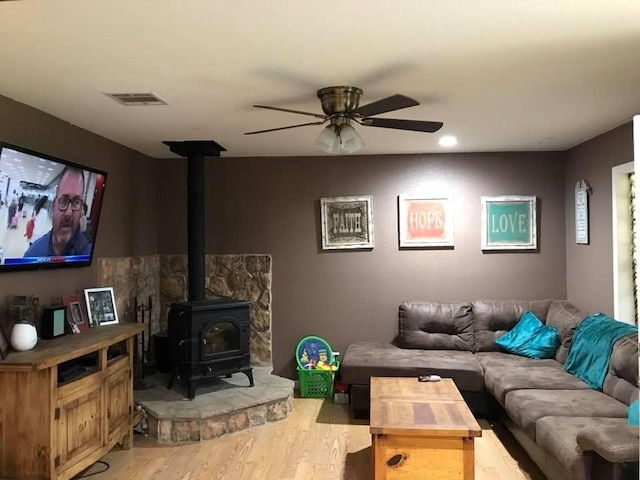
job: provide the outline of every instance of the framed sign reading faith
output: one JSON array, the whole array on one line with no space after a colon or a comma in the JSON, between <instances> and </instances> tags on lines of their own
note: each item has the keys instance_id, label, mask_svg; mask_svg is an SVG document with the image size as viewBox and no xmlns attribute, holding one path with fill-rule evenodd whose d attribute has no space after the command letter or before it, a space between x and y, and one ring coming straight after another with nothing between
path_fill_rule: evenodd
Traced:
<instances>
[{"instance_id":1,"label":"framed sign reading faith","mask_svg":"<svg viewBox=\"0 0 640 480\"><path fill-rule=\"evenodd\" d=\"M481 242L482 250L537 250L536 211L536 196L481 196L482 211Z\"/></svg>"},{"instance_id":2,"label":"framed sign reading faith","mask_svg":"<svg viewBox=\"0 0 640 480\"><path fill-rule=\"evenodd\" d=\"M344 197L325 197L321 198L322 249L340 249L373 248L372 196L346 196Z\"/></svg>"},{"instance_id":3,"label":"framed sign reading faith","mask_svg":"<svg viewBox=\"0 0 640 480\"><path fill-rule=\"evenodd\" d=\"M400 195L398 199L399 225L399 247L446 247L454 245L453 224L453 200L449 197L432 197L425 195Z\"/></svg>"}]
</instances>

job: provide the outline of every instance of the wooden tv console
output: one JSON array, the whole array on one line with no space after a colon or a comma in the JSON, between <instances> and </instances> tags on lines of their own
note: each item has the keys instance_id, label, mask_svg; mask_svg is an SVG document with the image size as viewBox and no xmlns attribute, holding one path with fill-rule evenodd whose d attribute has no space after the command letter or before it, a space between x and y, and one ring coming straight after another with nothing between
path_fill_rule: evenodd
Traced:
<instances>
[{"instance_id":1,"label":"wooden tv console","mask_svg":"<svg viewBox=\"0 0 640 480\"><path fill-rule=\"evenodd\" d=\"M91 329L80 334L60 337L52 340L40 340L34 349L26 352L10 352L6 359L0 361L0 478L39 479L69 479L91 465L119 443L126 449L131 448L134 422L133 401L133 348L135 336L144 329L144 324L120 324ZM83 368L74 372L72 379L68 377L70 371L66 362L81 364Z\"/></svg>"}]
</instances>

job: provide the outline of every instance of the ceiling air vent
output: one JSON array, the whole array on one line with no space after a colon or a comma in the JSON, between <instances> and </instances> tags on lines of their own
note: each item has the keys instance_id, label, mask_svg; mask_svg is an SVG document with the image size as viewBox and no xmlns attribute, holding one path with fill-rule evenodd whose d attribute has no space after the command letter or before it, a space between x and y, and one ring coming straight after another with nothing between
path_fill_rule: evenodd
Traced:
<instances>
[{"instance_id":1,"label":"ceiling air vent","mask_svg":"<svg viewBox=\"0 0 640 480\"><path fill-rule=\"evenodd\" d=\"M129 106L137 106L160 105L166 105L168 104L153 93L106 93L107 96L124 105Z\"/></svg>"}]
</instances>

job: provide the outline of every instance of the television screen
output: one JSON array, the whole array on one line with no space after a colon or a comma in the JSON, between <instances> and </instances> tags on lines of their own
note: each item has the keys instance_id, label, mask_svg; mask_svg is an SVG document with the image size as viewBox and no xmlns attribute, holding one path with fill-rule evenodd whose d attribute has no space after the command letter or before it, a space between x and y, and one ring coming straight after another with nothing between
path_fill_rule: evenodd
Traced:
<instances>
[{"instance_id":1,"label":"television screen","mask_svg":"<svg viewBox=\"0 0 640 480\"><path fill-rule=\"evenodd\" d=\"M91 265L107 175L105 172L16 146L0 142L0 272L4 271L79 266Z\"/></svg>"}]
</instances>

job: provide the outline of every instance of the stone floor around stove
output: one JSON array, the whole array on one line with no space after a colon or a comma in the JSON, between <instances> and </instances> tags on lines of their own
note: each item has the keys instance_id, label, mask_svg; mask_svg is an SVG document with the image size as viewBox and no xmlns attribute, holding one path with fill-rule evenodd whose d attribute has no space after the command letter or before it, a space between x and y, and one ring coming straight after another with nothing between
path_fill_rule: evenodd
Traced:
<instances>
[{"instance_id":1,"label":"stone floor around stove","mask_svg":"<svg viewBox=\"0 0 640 480\"><path fill-rule=\"evenodd\" d=\"M134 400L143 410L143 426L146 421L146 433L164 443L173 443L208 440L226 434L286 418L293 409L294 381L289 379L272 375L272 366L253 366L254 387L249 387L247 377L241 373L234 374L231 378L218 378L205 380L196 389L196 397L192 400L187 399L187 389L177 379L172 389L167 389L170 376L165 373L156 373L134 383Z\"/></svg>"}]
</instances>

